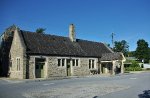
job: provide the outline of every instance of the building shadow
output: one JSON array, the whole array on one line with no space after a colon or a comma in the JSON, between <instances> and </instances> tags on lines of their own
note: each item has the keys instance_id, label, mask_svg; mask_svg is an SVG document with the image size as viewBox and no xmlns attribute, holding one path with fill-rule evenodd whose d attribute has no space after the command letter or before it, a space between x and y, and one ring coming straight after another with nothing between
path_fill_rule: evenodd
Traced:
<instances>
[{"instance_id":1,"label":"building shadow","mask_svg":"<svg viewBox=\"0 0 150 98\"><path fill-rule=\"evenodd\" d=\"M143 94L139 94L138 97L141 98L150 98L150 90L145 90L144 89Z\"/></svg>"},{"instance_id":2,"label":"building shadow","mask_svg":"<svg viewBox=\"0 0 150 98\"><path fill-rule=\"evenodd\" d=\"M98 96L94 96L93 98L98 98Z\"/></svg>"}]
</instances>

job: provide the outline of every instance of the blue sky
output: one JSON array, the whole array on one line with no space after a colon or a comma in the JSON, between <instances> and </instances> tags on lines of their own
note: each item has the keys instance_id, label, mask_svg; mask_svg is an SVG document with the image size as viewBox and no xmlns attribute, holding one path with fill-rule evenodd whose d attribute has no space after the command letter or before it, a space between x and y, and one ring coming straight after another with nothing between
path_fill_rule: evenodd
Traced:
<instances>
[{"instance_id":1,"label":"blue sky","mask_svg":"<svg viewBox=\"0 0 150 98\"><path fill-rule=\"evenodd\" d=\"M71 23L75 24L76 30L76 37L82 39L90 40L95 41L111 44L111 32L115 32L114 40L117 41L126 40L129 44L129 50L131 51L135 50L137 46L136 44L137 40L142 39L146 40L150 45L150 0L1 0L0 3L0 34L8 27L13 24L17 25L19 27L24 30L33 31L40 27L46 28L47 33L55 35L68 36L68 28Z\"/></svg>"}]
</instances>

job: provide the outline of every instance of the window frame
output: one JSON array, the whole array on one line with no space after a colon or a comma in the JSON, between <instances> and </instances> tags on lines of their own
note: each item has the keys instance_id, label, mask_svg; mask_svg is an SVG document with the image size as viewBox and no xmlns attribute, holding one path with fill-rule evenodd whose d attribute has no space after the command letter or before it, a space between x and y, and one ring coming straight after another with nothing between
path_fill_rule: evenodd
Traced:
<instances>
[{"instance_id":1,"label":"window frame","mask_svg":"<svg viewBox=\"0 0 150 98\"><path fill-rule=\"evenodd\" d=\"M72 66L76 66L76 59L72 59Z\"/></svg>"},{"instance_id":2,"label":"window frame","mask_svg":"<svg viewBox=\"0 0 150 98\"><path fill-rule=\"evenodd\" d=\"M58 63L58 67L62 66L61 65L61 59L57 59Z\"/></svg>"},{"instance_id":3,"label":"window frame","mask_svg":"<svg viewBox=\"0 0 150 98\"><path fill-rule=\"evenodd\" d=\"M78 66L79 66L79 59L76 59L75 62L76 62L75 65Z\"/></svg>"},{"instance_id":4,"label":"window frame","mask_svg":"<svg viewBox=\"0 0 150 98\"><path fill-rule=\"evenodd\" d=\"M65 65L65 59L63 58L61 59L62 63L61 61L61 66L64 67Z\"/></svg>"},{"instance_id":5,"label":"window frame","mask_svg":"<svg viewBox=\"0 0 150 98\"><path fill-rule=\"evenodd\" d=\"M65 66L66 58L57 58L57 67L65 67L66 65ZM59 64L59 63L61 63ZM59 62L60 61L60 62Z\"/></svg>"},{"instance_id":6,"label":"window frame","mask_svg":"<svg viewBox=\"0 0 150 98\"><path fill-rule=\"evenodd\" d=\"M79 67L80 65L80 59L78 58L71 58L71 59L68 57L69 58L65 57L67 58L61 57L63 58L59 57L57 59L57 66L60 67L66 67L66 62L67 64L66 60L69 59L70 59L72 63L72 67ZM60 64L59 65L59 63L60 63Z\"/></svg>"},{"instance_id":7,"label":"window frame","mask_svg":"<svg viewBox=\"0 0 150 98\"><path fill-rule=\"evenodd\" d=\"M96 62L95 64L96 60L94 59L89 59L89 69L96 69Z\"/></svg>"}]
</instances>

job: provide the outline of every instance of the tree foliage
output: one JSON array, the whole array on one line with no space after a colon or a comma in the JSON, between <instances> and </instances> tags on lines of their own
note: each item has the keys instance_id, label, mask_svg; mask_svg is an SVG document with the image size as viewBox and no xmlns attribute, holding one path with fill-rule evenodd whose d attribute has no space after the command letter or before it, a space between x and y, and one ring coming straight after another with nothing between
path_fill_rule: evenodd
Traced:
<instances>
[{"instance_id":1,"label":"tree foliage","mask_svg":"<svg viewBox=\"0 0 150 98\"><path fill-rule=\"evenodd\" d=\"M144 62L148 63L146 62L148 62L150 58L150 54L148 45L148 41L147 43L144 39L141 39L137 41L137 46L135 54L135 55L141 62L144 58Z\"/></svg>"},{"instance_id":2,"label":"tree foliage","mask_svg":"<svg viewBox=\"0 0 150 98\"><path fill-rule=\"evenodd\" d=\"M122 52L126 57L128 55L129 47L128 43L124 40L120 41L116 41L114 42L114 46L113 50L116 52Z\"/></svg>"},{"instance_id":3,"label":"tree foliage","mask_svg":"<svg viewBox=\"0 0 150 98\"><path fill-rule=\"evenodd\" d=\"M135 57L135 51L129 51L128 54L129 57Z\"/></svg>"},{"instance_id":4,"label":"tree foliage","mask_svg":"<svg viewBox=\"0 0 150 98\"><path fill-rule=\"evenodd\" d=\"M44 34L46 32L43 32L47 29L43 28L38 28L37 30L36 28L36 33Z\"/></svg>"}]
</instances>

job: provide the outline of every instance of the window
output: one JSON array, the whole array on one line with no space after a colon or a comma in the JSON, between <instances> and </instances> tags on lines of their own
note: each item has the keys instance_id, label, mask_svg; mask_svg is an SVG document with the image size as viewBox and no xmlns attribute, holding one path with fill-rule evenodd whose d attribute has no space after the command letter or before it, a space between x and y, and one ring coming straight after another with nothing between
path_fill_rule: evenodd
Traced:
<instances>
[{"instance_id":1,"label":"window","mask_svg":"<svg viewBox=\"0 0 150 98\"><path fill-rule=\"evenodd\" d=\"M94 68L94 60L92 60L92 68Z\"/></svg>"},{"instance_id":2,"label":"window","mask_svg":"<svg viewBox=\"0 0 150 98\"><path fill-rule=\"evenodd\" d=\"M58 66L61 66L61 59L58 59Z\"/></svg>"},{"instance_id":3,"label":"window","mask_svg":"<svg viewBox=\"0 0 150 98\"><path fill-rule=\"evenodd\" d=\"M89 69L91 69L91 60L89 60Z\"/></svg>"},{"instance_id":4,"label":"window","mask_svg":"<svg viewBox=\"0 0 150 98\"><path fill-rule=\"evenodd\" d=\"M79 60L77 59L72 59L72 66L78 66L79 62L78 64Z\"/></svg>"},{"instance_id":5,"label":"window","mask_svg":"<svg viewBox=\"0 0 150 98\"><path fill-rule=\"evenodd\" d=\"M58 67L65 66L65 59L58 59Z\"/></svg>"},{"instance_id":6,"label":"window","mask_svg":"<svg viewBox=\"0 0 150 98\"><path fill-rule=\"evenodd\" d=\"M95 67L95 60L89 59L89 69L94 69Z\"/></svg>"},{"instance_id":7,"label":"window","mask_svg":"<svg viewBox=\"0 0 150 98\"><path fill-rule=\"evenodd\" d=\"M72 65L75 66L75 59L72 60Z\"/></svg>"},{"instance_id":8,"label":"window","mask_svg":"<svg viewBox=\"0 0 150 98\"><path fill-rule=\"evenodd\" d=\"M17 67L17 71L20 71L20 58L18 58L16 59Z\"/></svg>"},{"instance_id":9,"label":"window","mask_svg":"<svg viewBox=\"0 0 150 98\"><path fill-rule=\"evenodd\" d=\"M78 66L78 61L80 60L76 59L76 66Z\"/></svg>"},{"instance_id":10,"label":"window","mask_svg":"<svg viewBox=\"0 0 150 98\"><path fill-rule=\"evenodd\" d=\"M62 66L66 65L65 64L65 59L62 59Z\"/></svg>"},{"instance_id":11,"label":"window","mask_svg":"<svg viewBox=\"0 0 150 98\"><path fill-rule=\"evenodd\" d=\"M79 66L79 59L71 59L61 58L63 59L59 58L58 59L58 67L64 67L68 60L68 62L69 64L71 60L72 63L72 66Z\"/></svg>"}]
</instances>

